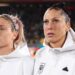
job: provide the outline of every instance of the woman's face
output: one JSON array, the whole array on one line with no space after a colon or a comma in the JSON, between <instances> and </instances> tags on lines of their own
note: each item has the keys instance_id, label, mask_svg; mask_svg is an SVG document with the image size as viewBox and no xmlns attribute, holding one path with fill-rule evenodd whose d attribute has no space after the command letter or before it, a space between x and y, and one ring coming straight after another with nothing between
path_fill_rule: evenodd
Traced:
<instances>
[{"instance_id":1,"label":"woman's face","mask_svg":"<svg viewBox=\"0 0 75 75\"><path fill-rule=\"evenodd\" d=\"M43 26L45 38L48 42L55 42L61 39L66 36L66 32L69 30L70 26L68 22L66 22L65 17L64 15L61 15L61 11L60 11L53 9L51 10L47 10L45 14L43 19L44 23Z\"/></svg>"},{"instance_id":2,"label":"woman's face","mask_svg":"<svg viewBox=\"0 0 75 75\"><path fill-rule=\"evenodd\" d=\"M12 28L11 24L12 24L10 21L3 18L0 18L0 48L3 47L7 47L5 46L10 47L11 46L12 48L13 44L13 43L16 37L16 35L14 31L13 32L11 26Z\"/></svg>"}]
</instances>

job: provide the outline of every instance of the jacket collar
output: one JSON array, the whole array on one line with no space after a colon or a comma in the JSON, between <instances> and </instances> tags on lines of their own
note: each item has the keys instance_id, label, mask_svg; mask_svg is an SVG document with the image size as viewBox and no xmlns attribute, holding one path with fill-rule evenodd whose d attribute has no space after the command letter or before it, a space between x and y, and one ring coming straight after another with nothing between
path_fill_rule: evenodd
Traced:
<instances>
[{"instance_id":1,"label":"jacket collar","mask_svg":"<svg viewBox=\"0 0 75 75\"><path fill-rule=\"evenodd\" d=\"M9 59L22 58L26 56L30 56L29 50L27 44L26 43L21 46L18 46L14 51L7 55L0 56L0 59L4 60Z\"/></svg>"}]
</instances>

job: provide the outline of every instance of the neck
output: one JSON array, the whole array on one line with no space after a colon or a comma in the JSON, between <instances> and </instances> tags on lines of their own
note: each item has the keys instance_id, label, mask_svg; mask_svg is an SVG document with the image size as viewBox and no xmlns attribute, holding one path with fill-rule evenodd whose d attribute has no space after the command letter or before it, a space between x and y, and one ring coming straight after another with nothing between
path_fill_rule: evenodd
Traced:
<instances>
[{"instance_id":1,"label":"neck","mask_svg":"<svg viewBox=\"0 0 75 75\"><path fill-rule=\"evenodd\" d=\"M0 55L6 55L12 52L14 49L13 47L1 46L0 49Z\"/></svg>"},{"instance_id":2,"label":"neck","mask_svg":"<svg viewBox=\"0 0 75 75\"><path fill-rule=\"evenodd\" d=\"M63 47L64 44L67 36L66 36L64 37L63 37L60 39L54 42L49 43L49 46L53 48L59 48Z\"/></svg>"}]
</instances>

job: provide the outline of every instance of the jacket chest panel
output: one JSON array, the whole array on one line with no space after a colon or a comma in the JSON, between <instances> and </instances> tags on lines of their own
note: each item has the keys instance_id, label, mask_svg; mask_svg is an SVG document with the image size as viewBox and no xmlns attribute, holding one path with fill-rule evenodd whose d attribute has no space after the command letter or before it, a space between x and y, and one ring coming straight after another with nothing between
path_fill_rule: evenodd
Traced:
<instances>
[{"instance_id":1,"label":"jacket chest panel","mask_svg":"<svg viewBox=\"0 0 75 75\"><path fill-rule=\"evenodd\" d=\"M51 75L49 74L54 75L72 75L73 68L75 65L75 60L72 56L64 54L63 55L61 54L62 55L57 55L50 53L48 53L48 54L41 57L37 62L37 65L39 61L38 71L36 72L38 72L37 75Z\"/></svg>"},{"instance_id":2,"label":"jacket chest panel","mask_svg":"<svg viewBox=\"0 0 75 75\"><path fill-rule=\"evenodd\" d=\"M14 63L13 60L10 61L0 61L1 65L0 63L0 74L3 75L19 75L20 72L22 68L22 64L21 60L14 60Z\"/></svg>"}]
</instances>

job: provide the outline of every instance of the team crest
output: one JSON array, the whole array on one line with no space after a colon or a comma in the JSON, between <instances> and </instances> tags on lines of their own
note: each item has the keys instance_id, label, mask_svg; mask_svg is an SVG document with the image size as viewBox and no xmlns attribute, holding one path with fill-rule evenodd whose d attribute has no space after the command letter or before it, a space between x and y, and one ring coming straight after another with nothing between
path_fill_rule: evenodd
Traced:
<instances>
[{"instance_id":1,"label":"team crest","mask_svg":"<svg viewBox=\"0 0 75 75\"><path fill-rule=\"evenodd\" d=\"M42 73L45 66L45 63L41 63L40 67L39 68L38 73L41 74Z\"/></svg>"}]
</instances>

